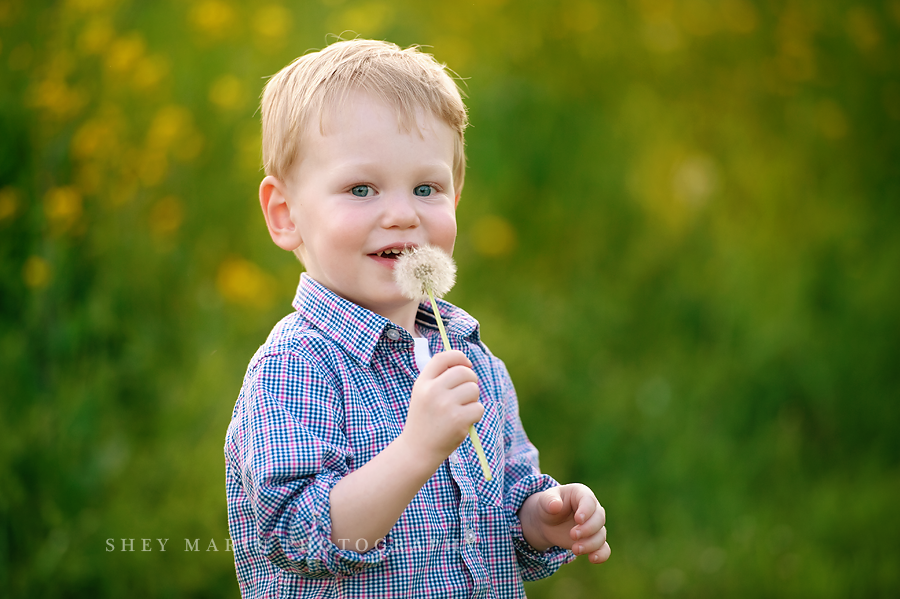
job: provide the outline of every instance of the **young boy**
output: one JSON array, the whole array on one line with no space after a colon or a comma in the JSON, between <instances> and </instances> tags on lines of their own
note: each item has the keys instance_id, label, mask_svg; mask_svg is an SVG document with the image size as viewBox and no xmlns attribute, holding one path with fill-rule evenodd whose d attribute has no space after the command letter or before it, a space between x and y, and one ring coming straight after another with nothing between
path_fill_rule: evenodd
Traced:
<instances>
[{"instance_id":1,"label":"young boy","mask_svg":"<svg viewBox=\"0 0 900 599\"><path fill-rule=\"evenodd\" d=\"M402 297L392 277L394 260L401 249L430 244L452 253L456 235L455 212L463 185L465 109L455 83L430 55L381 42L352 39L297 59L267 82L262 102L263 156L266 173L260 187L260 203L272 240L281 248L295 252L305 267L290 314L276 326L250 363L226 438L228 514L239 583L243 597L524 597L523 581L546 577L579 554L598 564L609 558L604 511L589 488L579 484L561 485L539 471L536 451L522 430L515 393L505 367L480 341L478 322L448 302L438 302L453 349L443 353L431 306ZM466 430L475 422L494 477L486 481Z\"/></svg>"}]
</instances>

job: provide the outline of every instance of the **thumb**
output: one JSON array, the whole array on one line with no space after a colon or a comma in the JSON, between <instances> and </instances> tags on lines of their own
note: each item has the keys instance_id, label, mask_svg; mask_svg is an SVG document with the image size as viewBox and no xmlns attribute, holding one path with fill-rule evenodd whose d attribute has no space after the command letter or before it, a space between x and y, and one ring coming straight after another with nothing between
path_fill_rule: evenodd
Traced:
<instances>
[{"instance_id":1,"label":"thumb","mask_svg":"<svg viewBox=\"0 0 900 599\"><path fill-rule=\"evenodd\" d=\"M541 494L539 504L542 510L552 515L556 515L560 513L565 505L561 495L560 487L553 487L546 490Z\"/></svg>"}]
</instances>

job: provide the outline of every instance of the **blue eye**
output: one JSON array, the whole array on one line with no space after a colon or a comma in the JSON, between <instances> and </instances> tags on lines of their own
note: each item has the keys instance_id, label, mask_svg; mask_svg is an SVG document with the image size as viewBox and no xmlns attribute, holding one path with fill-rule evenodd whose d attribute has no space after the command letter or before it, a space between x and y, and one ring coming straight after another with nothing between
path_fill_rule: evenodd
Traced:
<instances>
[{"instance_id":1,"label":"blue eye","mask_svg":"<svg viewBox=\"0 0 900 599\"><path fill-rule=\"evenodd\" d=\"M356 185L350 189L350 193L355 196L360 197L367 197L374 194L374 192L370 186L366 185Z\"/></svg>"},{"instance_id":2,"label":"blue eye","mask_svg":"<svg viewBox=\"0 0 900 599\"><path fill-rule=\"evenodd\" d=\"M425 184L417 186L414 190L414 195L419 196L426 197L431 195L435 191L431 185L423 185Z\"/></svg>"}]
</instances>

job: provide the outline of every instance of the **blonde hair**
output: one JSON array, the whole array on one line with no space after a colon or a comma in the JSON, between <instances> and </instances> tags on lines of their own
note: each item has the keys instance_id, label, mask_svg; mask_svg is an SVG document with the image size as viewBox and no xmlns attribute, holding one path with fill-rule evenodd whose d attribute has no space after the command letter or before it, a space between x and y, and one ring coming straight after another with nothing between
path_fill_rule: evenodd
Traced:
<instances>
[{"instance_id":1,"label":"blonde hair","mask_svg":"<svg viewBox=\"0 0 900 599\"><path fill-rule=\"evenodd\" d=\"M396 109L399 125L409 132L416 128L416 109L424 108L450 126L455 133L453 174L455 190L461 190L465 173L464 130L469 122L459 89L446 68L431 56L413 47L404 50L392 43L361 39L336 42L319 51L301 56L270 78L264 89L261 103L263 164L266 173L284 181L299 155L303 132L317 116L322 131L325 109L339 108L350 91L361 91L372 94Z\"/></svg>"}]
</instances>

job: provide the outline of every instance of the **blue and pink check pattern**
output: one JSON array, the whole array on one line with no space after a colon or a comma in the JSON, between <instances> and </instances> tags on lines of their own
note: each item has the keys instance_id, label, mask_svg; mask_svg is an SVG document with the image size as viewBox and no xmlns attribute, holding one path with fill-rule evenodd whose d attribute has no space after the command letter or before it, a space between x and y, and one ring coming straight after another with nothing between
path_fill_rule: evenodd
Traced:
<instances>
[{"instance_id":1,"label":"blue and pink check pattern","mask_svg":"<svg viewBox=\"0 0 900 599\"><path fill-rule=\"evenodd\" d=\"M485 414L476 426L495 478L486 482L469 439L449 457L419 492L382 543L373 548L351 546L345 541L331 542L329 491L340 479L369 460L400 435L417 371L412 336L386 319L338 296L303 274L294 303L296 311L279 322L250 362L227 435L225 448L229 523L241 593L246 598L304 597L524 597L523 581L547 577L575 556L557 547L540 554L525 542L516 512L529 495L558 484L539 471L537 451L527 438L520 422L515 392L505 367L480 341L477 322L462 310L440 300L439 304L452 347L468 354L478 377ZM442 349L430 304L421 304L416 321L434 354Z\"/></svg>"}]
</instances>

